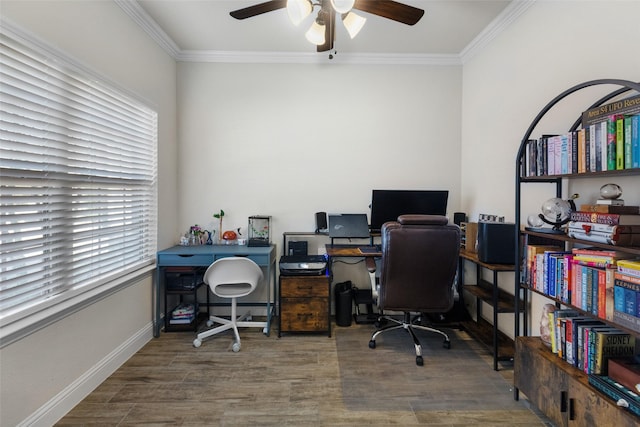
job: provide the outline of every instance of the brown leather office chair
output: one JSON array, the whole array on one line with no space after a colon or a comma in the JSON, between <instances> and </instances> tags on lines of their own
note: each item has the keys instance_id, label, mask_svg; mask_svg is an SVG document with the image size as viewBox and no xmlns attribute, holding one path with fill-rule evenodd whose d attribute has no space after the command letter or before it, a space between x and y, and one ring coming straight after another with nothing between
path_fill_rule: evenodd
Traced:
<instances>
[{"instance_id":1,"label":"brown leather office chair","mask_svg":"<svg viewBox=\"0 0 640 427\"><path fill-rule=\"evenodd\" d=\"M386 222L381 229L382 247L382 254L380 280L378 292L378 304L381 310L400 311L404 313L403 321L399 321L389 316L381 316L380 321L387 320L394 324L374 332L368 345L372 349L376 347L376 337L387 331L402 328L406 329L413 338L416 354L416 364L422 366L423 362L421 345L413 329L419 329L440 334L444 337L444 348L450 348L450 340L446 333L430 327L412 323L410 313L445 313L452 308L454 301L453 285L457 270L460 247L460 229L456 224L448 224L448 220L445 216L422 215L401 215L396 222Z\"/></svg>"}]
</instances>

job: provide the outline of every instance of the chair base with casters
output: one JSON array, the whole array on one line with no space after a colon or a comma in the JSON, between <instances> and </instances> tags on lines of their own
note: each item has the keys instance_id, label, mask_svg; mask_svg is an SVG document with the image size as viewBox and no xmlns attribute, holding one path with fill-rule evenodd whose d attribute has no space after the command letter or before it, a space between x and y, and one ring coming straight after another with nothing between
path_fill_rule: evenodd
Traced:
<instances>
[{"instance_id":1,"label":"chair base with casters","mask_svg":"<svg viewBox=\"0 0 640 427\"><path fill-rule=\"evenodd\" d=\"M381 334L388 331L400 329L405 329L411 336L414 343L416 355L416 364L419 366L423 366L424 362L422 355L422 348L419 340L415 333L414 329L417 329L432 332L442 335L444 337L443 346L446 350L451 348L450 339L446 333L440 330L426 326L416 324L412 322L410 313L406 312L402 321L400 321L389 316L382 316L376 323L377 325L384 321L390 321L395 323L391 325L378 330L372 334L372 336L369 342L369 348L374 349L376 348L376 338Z\"/></svg>"},{"instance_id":2,"label":"chair base with casters","mask_svg":"<svg viewBox=\"0 0 640 427\"><path fill-rule=\"evenodd\" d=\"M231 349L235 352L240 351L241 343L238 327L261 327L266 334L268 323L264 322L251 321L251 313L248 312L240 316L237 315L237 299L250 294L256 287L258 283L263 277L261 269L251 260L247 258L228 257L217 260L205 271L204 282L208 284L211 291L217 296L231 300L231 312L230 319L215 316L211 316L207 322L207 327L211 327L217 323L219 326L200 332L192 343L195 348L200 347L203 339L231 329L233 330L235 339Z\"/></svg>"},{"instance_id":3,"label":"chair base with casters","mask_svg":"<svg viewBox=\"0 0 640 427\"><path fill-rule=\"evenodd\" d=\"M216 316L210 316L210 317L206 324L208 328L216 324L216 323L221 325L199 333L193 342L193 346L197 348L201 346L202 340L230 329L233 329L235 340L232 346L233 352L239 352L241 348L241 342L238 327L262 327L264 332L266 333L267 326L266 322L251 321L252 317L250 311L243 314L242 316L236 317L237 305L234 299L232 302L232 313L230 319L223 318Z\"/></svg>"}]
</instances>

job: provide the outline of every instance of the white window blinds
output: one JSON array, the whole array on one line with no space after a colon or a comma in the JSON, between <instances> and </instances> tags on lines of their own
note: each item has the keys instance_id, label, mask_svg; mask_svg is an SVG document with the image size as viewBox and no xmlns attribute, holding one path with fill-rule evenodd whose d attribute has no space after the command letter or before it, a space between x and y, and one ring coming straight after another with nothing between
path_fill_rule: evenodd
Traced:
<instances>
[{"instance_id":1,"label":"white window blinds","mask_svg":"<svg viewBox=\"0 0 640 427\"><path fill-rule=\"evenodd\" d=\"M104 83L67 61L3 31L0 44L0 321L13 317L24 317L37 310L39 306L55 304L70 295L100 286L154 262L156 243L157 114L134 99Z\"/></svg>"}]
</instances>

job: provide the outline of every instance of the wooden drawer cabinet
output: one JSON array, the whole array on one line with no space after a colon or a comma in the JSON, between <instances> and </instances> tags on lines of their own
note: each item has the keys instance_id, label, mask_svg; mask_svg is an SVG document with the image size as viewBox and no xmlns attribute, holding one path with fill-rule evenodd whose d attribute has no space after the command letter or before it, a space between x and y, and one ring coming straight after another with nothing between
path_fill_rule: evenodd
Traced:
<instances>
[{"instance_id":1,"label":"wooden drawer cabinet","mask_svg":"<svg viewBox=\"0 0 640 427\"><path fill-rule=\"evenodd\" d=\"M562 360L542 344L540 337L517 337L516 342L516 350L514 364L514 385L543 413L557 426L595 426L638 427L640 419L631 413L617 406L613 400L609 399L590 385L586 374Z\"/></svg>"},{"instance_id":2,"label":"wooden drawer cabinet","mask_svg":"<svg viewBox=\"0 0 640 427\"><path fill-rule=\"evenodd\" d=\"M280 276L280 296L279 337L282 332L326 332L330 335L330 291L329 278L325 276Z\"/></svg>"}]
</instances>

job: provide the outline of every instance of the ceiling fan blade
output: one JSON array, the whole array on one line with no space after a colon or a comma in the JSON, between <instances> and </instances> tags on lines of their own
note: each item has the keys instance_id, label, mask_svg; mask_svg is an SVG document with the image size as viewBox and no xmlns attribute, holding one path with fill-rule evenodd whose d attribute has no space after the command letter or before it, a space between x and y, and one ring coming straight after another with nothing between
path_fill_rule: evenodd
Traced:
<instances>
[{"instance_id":1,"label":"ceiling fan blade","mask_svg":"<svg viewBox=\"0 0 640 427\"><path fill-rule=\"evenodd\" d=\"M240 20L256 16L265 13L284 8L286 8L287 0L273 0L269 1L244 8L240 9L230 12L230 15L235 18Z\"/></svg>"},{"instance_id":2,"label":"ceiling fan blade","mask_svg":"<svg viewBox=\"0 0 640 427\"><path fill-rule=\"evenodd\" d=\"M356 0L353 8L365 12L380 16L386 18L409 25L414 25L421 19L424 14L424 10L390 0Z\"/></svg>"}]
</instances>

